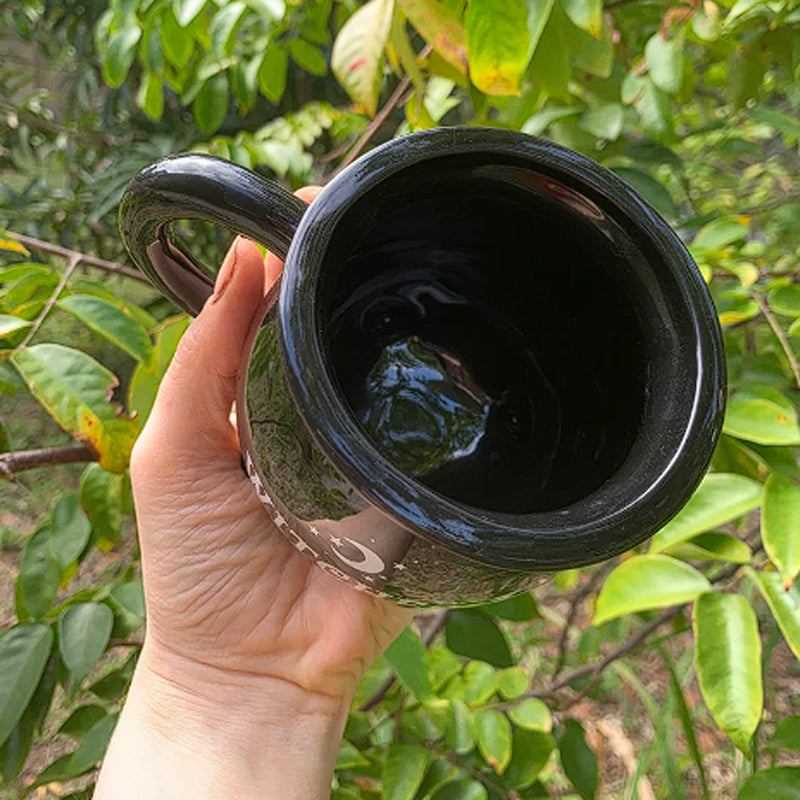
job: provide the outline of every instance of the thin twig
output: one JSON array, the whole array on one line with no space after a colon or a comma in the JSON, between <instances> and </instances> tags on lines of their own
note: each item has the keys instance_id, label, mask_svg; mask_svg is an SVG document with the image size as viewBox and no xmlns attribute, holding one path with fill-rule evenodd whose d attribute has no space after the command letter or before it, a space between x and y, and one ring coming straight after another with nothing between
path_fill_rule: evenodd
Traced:
<instances>
[{"instance_id":1,"label":"thin twig","mask_svg":"<svg viewBox=\"0 0 800 800\"><path fill-rule=\"evenodd\" d=\"M41 327L68 281L74 270L81 261L77 254L71 257L68 266L64 271L55 289L44 305L42 310L25 337L13 350L12 355L27 346L37 332Z\"/></svg>"},{"instance_id":2,"label":"thin twig","mask_svg":"<svg viewBox=\"0 0 800 800\"><path fill-rule=\"evenodd\" d=\"M604 578L613 563L613 561L596 570L582 588L575 593L571 601L570 608L561 633L558 648L558 654L552 678L554 681L561 672L564 666L566 658L566 652L569 634L580 606L587 596L593 592L599 582Z\"/></svg>"},{"instance_id":3,"label":"thin twig","mask_svg":"<svg viewBox=\"0 0 800 800\"><path fill-rule=\"evenodd\" d=\"M426 648L431 644L436 635L440 632L446 621L449 611L448 609L443 609L434 613L430 626L426 628L421 637L422 642ZM367 700L358 710L366 712L370 710L380 703L395 683L395 675L390 675L379 688L372 697Z\"/></svg>"},{"instance_id":4,"label":"thin twig","mask_svg":"<svg viewBox=\"0 0 800 800\"><path fill-rule=\"evenodd\" d=\"M97 268L135 280L145 284L150 285L149 281L142 273L118 263L88 255L25 235L6 230L4 233L27 247L44 252L60 256L71 261L77 258L78 262L83 265Z\"/></svg>"},{"instance_id":5,"label":"thin twig","mask_svg":"<svg viewBox=\"0 0 800 800\"><path fill-rule=\"evenodd\" d=\"M758 305L762 314L766 319L779 341L788 359L795 378L796 385L800 390L800 368L796 357L786 336L774 316L761 296L754 292L752 296Z\"/></svg>"},{"instance_id":6,"label":"thin twig","mask_svg":"<svg viewBox=\"0 0 800 800\"><path fill-rule=\"evenodd\" d=\"M96 455L86 444L79 444L68 446L9 452L0 454L0 473L13 482L15 473L40 467L72 463L90 462L98 460Z\"/></svg>"},{"instance_id":7,"label":"thin twig","mask_svg":"<svg viewBox=\"0 0 800 800\"><path fill-rule=\"evenodd\" d=\"M375 135L393 111L400 103L406 91L412 83L410 76L405 75L385 104L376 115L365 131L348 153L334 173L334 177L356 159ZM418 59L425 59L432 51L432 45L428 44L418 55Z\"/></svg>"}]
</instances>

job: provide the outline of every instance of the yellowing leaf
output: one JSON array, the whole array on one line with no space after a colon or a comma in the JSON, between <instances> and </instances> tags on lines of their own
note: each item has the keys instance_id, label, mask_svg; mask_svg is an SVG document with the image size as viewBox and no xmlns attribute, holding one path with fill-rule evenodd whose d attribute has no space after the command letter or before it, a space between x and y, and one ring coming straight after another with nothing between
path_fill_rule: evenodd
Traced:
<instances>
[{"instance_id":1,"label":"yellowing leaf","mask_svg":"<svg viewBox=\"0 0 800 800\"><path fill-rule=\"evenodd\" d=\"M528 12L524 0L472 0L467 8L466 21L467 48L470 66L470 77L474 85L484 93L492 95L519 94L519 80L527 65L529 54Z\"/></svg>"},{"instance_id":2,"label":"yellowing leaf","mask_svg":"<svg viewBox=\"0 0 800 800\"><path fill-rule=\"evenodd\" d=\"M2 250L19 253L29 257L30 253L20 242L13 239L0 238L0 250Z\"/></svg>"},{"instance_id":3,"label":"yellowing leaf","mask_svg":"<svg viewBox=\"0 0 800 800\"><path fill-rule=\"evenodd\" d=\"M118 381L111 372L85 353L58 344L40 344L21 350L11 359L33 394L62 428L87 445L97 454L101 466L112 472L122 472L126 469L136 433L136 428L131 419L126 416L119 405L110 402L110 396Z\"/></svg>"},{"instance_id":4,"label":"yellowing leaf","mask_svg":"<svg viewBox=\"0 0 800 800\"><path fill-rule=\"evenodd\" d=\"M457 16L438 0L398 0L398 4L411 23L421 35L445 60L462 74L466 74L468 61L465 30Z\"/></svg>"},{"instance_id":5,"label":"yellowing leaf","mask_svg":"<svg viewBox=\"0 0 800 800\"><path fill-rule=\"evenodd\" d=\"M383 53L390 31L395 0L371 0L367 4L356 10L341 29L334 44L331 57L331 67L338 81L353 99L362 105L370 116L375 115L382 79Z\"/></svg>"}]
</instances>

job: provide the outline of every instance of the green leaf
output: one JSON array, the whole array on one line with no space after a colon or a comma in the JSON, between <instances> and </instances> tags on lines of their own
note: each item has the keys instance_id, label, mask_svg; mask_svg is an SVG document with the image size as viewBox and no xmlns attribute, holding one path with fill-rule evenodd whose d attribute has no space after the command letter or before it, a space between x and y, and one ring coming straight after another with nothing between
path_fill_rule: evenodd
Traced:
<instances>
[{"instance_id":1,"label":"green leaf","mask_svg":"<svg viewBox=\"0 0 800 800\"><path fill-rule=\"evenodd\" d=\"M67 768L75 776L80 775L96 766L104 756L112 734L117 722L118 714L110 714L99 721L85 734L78 747L71 755Z\"/></svg>"},{"instance_id":2,"label":"green leaf","mask_svg":"<svg viewBox=\"0 0 800 800\"><path fill-rule=\"evenodd\" d=\"M598 785L598 769L595 755L586 742L583 728L577 720L571 719L565 719L563 732L558 736L558 743L561 761L565 773L577 791L584 800L593 800L596 794Z\"/></svg>"},{"instance_id":3,"label":"green leaf","mask_svg":"<svg viewBox=\"0 0 800 800\"><path fill-rule=\"evenodd\" d=\"M606 580L597 601L593 624L598 625L624 614L682 604L693 600L711 588L707 578L701 573L689 565L664 555L645 555L631 557L613 570Z\"/></svg>"},{"instance_id":4,"label":"green leaf","mask_svg":"<svg viewBox=\"0 0 800 800\"><path fill-rule=\"evenodd\" d=\"M95 603L78 603L67 608L58 620L59 648L62 659L70 674L70 680L77 684L86 677L102 655L108 643L113 623L113 614L107 605Z\"/></svg>"},{"instance_id":5,"label":"green leaf","mask_svg":"<svg viewBox=\"0 0 800 800\"><path fill-rule=\"evenodd\" d=\"M231 83L239 110L244 113L251 111L257 99L258 93L258 74L263 56L261 52L248 61L239 61L234 65L231 75Z\"/></svg>"},{"instance_id":6,"label":"green leaf","mask_svg":"<svg viewBox=\"0 0 800 800\"><path fill-rule=\"evenodd\" d=\"M536 113L527 120L522 127L522 132L533 136L537 136L541 134L554 122L576 116L582 113L584 108L581 104L577 106L551 106Z\"/></svg>"},{"instance_id":7,"label":"green leaf","mask_svg":"<svg viewBox=\"0 0 800 800\"><path fill-rule=\"evenodd\" d=\"M416 633L407 627L385 651L384 657L392 666L402 684L416 697L421 700L429 698L433 695L431 684L429 665L425 648Z\"/></svg>"},{"instance_id":8,"label":"green leaf","mask_svg":"<svg viewBox=\"0 0 800 800\"><path fill-rule=\"evenodd\" d=\"M357 9L340 30L334 44L331 57L331 68L338 81L354 101L362 105L370 117L375 115L383 77L383 53L390 34L395 0L371 0L363 6Z\"/></svg>"},{"instance_id":9,"label":"green leaf","mask_svg":"<svg viewBox=\"0 0 800 800\"><path fill-rule=\"evenodd\" d=\"M684 164L680 156L672 149L658 142L644 138L635 141L628 145L624 152L627 157L644 164L653 165L666 165L678 172L683 172Z\"/></svg>"},{"instance_id":10,"label":"green leaf","mask_svg":"<svg viewBox=\"0 0 800 800\"><path fill-rule=\"evenodd\" d=\"M479 609L490 616L512 621L528 621L540 616L536 602L531 592L525 592L514 597L480 606Z\"/></svg>"},{"instance_id":11,"label":"green leaf","mask_svg":"<svg viewBox=\"0 0 800 800\"><path fill-rule=\"evenodd\" d=\"M80 485L80 501L97 538L112 543L119 543L122 539L122 509L121 504L122 476L109 473L96 464L89 464L82 474Z\"/></svg>"},{"instance_id":12,"label":"green leaf","mask_svg":"<svg viewBox=\"0 0 800 800\"><path fill-rule=\"evenodd\" d=\"M779 571L783 580L784 587L789 588L800 570L800 484L781 476L772 474L765 485L761 524L761 535L766 552Z\"/></svg>"},{"instance_id":13,"label":"green leaf","mask_svg":"<svg viewBox=\"0 0 800 800\"><path fill-rule=\"evenodd\" d=\"M716 722L742 752L747 754L751 737L760 721L763 705L763 693L761 673L761 646L755 614L747 600L739 594L716 594L708 593L699 597L694 607L695 663L700 688L705 702Z\"/></svg>"},{"instance_id":14,"label":"green leaf","mask_svg":"<svg viewBox=\"0 0 800 800\"><path fill-rule=\"evenodd\" d=\"M576 28L570 31L570 49L573 62L578 69L600 78L611 78L614 70L615 60L615 49L613 39L613 32L608 23L604 22L602 28L601 35L599 39ZM616 100L619 95L616 91L613 97L605 98Z\"/></svg>"},{"instance_id":15,"label":"green leaf","mask_svg":"<svg viewBox=\"0 0 800 800\"><path fill-rule=\"evenodd\" d=\"M463 701L454 697L450 702L445 720L445 737L447 745L458 754L465 754L470 752L474 749L476 742L475 720L471 711Z\"/></svg>"},{"instance_id":16,"label":"green leaf","mask_svg":"<svg viewBox=\"0 0 800 800\"><path fill-rule=\"evenodd\" d=\"M731 563L745 564L749 562L752 556L752 552L745 542L725 533L712 532L699 535L666 549L665 554L684 560L716 560Z\"/></svg>"},{"instance_id":17,"label":"green leaf","mask_svg":"<svg viewBox=\"0 0 800 800\"><path fill-rule=\"evenodd\" d=\"M58 663L56 658L50 658L47 664L31 699L19 720L0 749L0 778L7 784L19 773L25 764L35 734L41 731L42 724L51 706L58 675Z\"/></svg>"},{"instance_id":18,"label":"green leaf","mask_svg":"<svg viewBox=\"0 0 800 800\"><path fill-rule=\"evenodd\" d=\"M528 730L539 731L545 733L550 733L552 729L552 718L548 707L543 701L537 698L527 698L517 705L508 710L509 716L515 725Z\"/></svg>"},{"instance_id":19,"label":"green leaf","mask_svg":"<svg viewBox=\"0 0 800 800\"><path fill-rule=\"evenodd\" d=\"M10 315L4 314L0 314L0 339L24 329L29 328L32 324L32 322Z\"/></svg>"},{"instance_id":20,"label":"green leaf","mask_svg":"<svg viewBox=\"0 0 800 800\"><path fill-rule=\"evenodd\" d=\"M553 98L567 102L571 99L568 88L571 73L571 67L568 47L563 34L564 21L563 14L557 14L558 9L554 8L549 20L543 31L537 46L533 54L527 74L542 89Z\"/></svg>"},{"instance_id":21,"label":"green leaf","mask_svg":"<svg viewBox=\"0 0 800 800\"><path fill-rule=\"evenodd\" d=\"M471 661L466 664L463 674L464 699L470 707L481 706L487 703L497 689L497 674L495 669L489 664L483 661Z\"/></svg>"},{"instance_id":22,"label":"green leaf","mask_svg":"<svg viewBox=\"0 0 800 800\"><path fill-rule=\"evenodd\" d=\"M110 593L111 598L117 606L137 617L143 620L146 616L145 603L142 581L138 580L119 584L112 589Z\"/></svg>"},{"instance_id":23,"label":"green leaf","mask_svg":"<svg viewBox=\"0 0 800 800\"><path fill-rule=\"evenodd\" d=\"M13 356L12 361L33 394L61 427L94 450L98 455L100 464L111 472L122 472L127 467L136 429L124 414L119 414L119 405L108 402L108 396L118 382L113 374L86 353L57 344L39 344L22 350Z\"/></svg>"},{"instance_id":24,"label":"green leaf","mask_svg":"<svg viewBox=\"0 0 800 800\"><path fill-rule=\"evenodd\" d=\"M20 573L17 584L19 596L25 609L33 619L42 619L52 607L58 592L61 579L62 570L58 555L52 543L52 531L46 524L29 537L24 547L20 563Z\"/></svg>"},{"instance_id":25,"label":"green leaf","mask_svg":"<svg viewBox=\"0 0 800 800\"><path fill-rule=\"evenodd\" d=\"M236 30L247 7L245 2L239 0L222 6L216 13L210 22L209 33L211 40L211 51L220 56L227 56L231 54L235 40Z\"/></svg>"},{"instance_id":26,"label":"green leaf","mask_svg":"<svg viewBox=\"0 0 800 800\"><path fill-rule=\"evenodd\" d=\"M248 0L248 5L259 13L264 17L271 20L278 21L282 19L286 10L286 5L284 0Z\"/></svg>"},{"instance_id":27,"label":"green leaf","mask_svg":"<svg viewBox=\"0 0 800 800\"><path fill-rule=\"evenodd\" d=\"M792 284L787 286L781 287L769 294L769 304L772 310L779 314L796 317L800 317L800 286Z\"/></svg>"},{"instance_id":28,"label":"green leaf","mask_svg":"<svg viewBox=\"0 0 800 800\"><path fill-rule=\"evenodd\" d=\"M303 39L296 38L288 41L288 46L289 52L293 60L301 67L310 73L319 76L324 76L327 72L327 63L324 52L317 46Z\"/></svg>"},{"instance_id":29,"label":"green leaf","mask_svg":"<svg viewBox=\"0 0 800 800\"><path fill-rule=\"evenodd\" d=\"M108 702L115 701L121 698L128 690L131 680L131 674L127 669L122 668L108 673L88 687L88 691L95 695L99 698Z\"/></svg>"},{"instance_id":30,"label":"green leaf","mask_svg":"<svg viewBox=\"0 0 800 800\"><path fill-rule=\"evenodd\" d=\"M800 429L794 409L789 410L786 406L765 398L741 397L737 395L729 401L723 431L731 436L764 445L800 445Z\"/></svg>"},{"instance_id":31,"label":"green leaf","mask_svg":"<svg viewBox=\"0 0 800 800\"><path fill-rule=\"evenodd\" d=\"M497 684L499 692L505 699L509 700L516 699L528 691L530 680L529 676L523 668L515 666L500 671L497 675Z\"/></svg>"},{"instance_id":32,"label":"green leaf","mask_svg":"<svg viewBox=\"0 0 800 800\"><path fill-rule=\"evenodd\" d=\"M202 85L197 93L192 106L194 120L200 129L206 134L210 135L217 131L228 115L230 95L228 80L225 73L221 71L208 78Z\"/></svg>"},{"instance_id":33,"label":"green leaf","mask_svg":"<svg viewBox=\"0 0 800 800\"><path fill-rule=\"evenodd\" d=\"M283 95L285 90L288 70L288 52L277 43L272 43L265 51L258 72L258 80L261 91L272 103L277 104Z\"/></svg>"},{"instance_id":34,"label":"green leaf","mask_svg":"<svg viewBox=\"0 0 800 800\"><path fill-rule=\"evenodd\" d=\"M86 295L74 295L58 301L57 305L63 310L72 314L93 330L139 361L147 360L151 351L150 339L144 327L137 321L117 307L102 299Z\"/></svg>"},{"instance_id":35,"label":"green leaf","mask_svg":"<svg viewBox=\"0 0 800 800\"><path fill-rule=\"evenodd\" d=\"M193 21L206 4L206 0L173 0L172 6L178 23L181 27L186 27Z\"/></svg>"},{"instance_id":36,"label":"green leaf","mask_svg":"<svg viewBox=\"0 0 800 800\"><path fill-rule=\"evenodd\" d=\"M194 41L190 30L180 26L171 8L167 8L162 18L160 33L162 46L168 61L180 71L187 64L194 50Z\"/></svg>"},{"instance_id":37,"label":"green leaf","mask_svg":"<svg viewBox=\"0 0 800 800\"><path fill-rule=\"evenodd\" d=\"M568 17L574 25L590 34L597 39L601 38L602 26L602 0L562 0L561 4Z\"/></svg>"},{"instance_id":38,"label":"green leaf","mask_svg":"<svg viewBox=\"0 0 800 800\"><path fill-rule=\"evenodd\" d=\"M490 95L513 95L519 93L519 81L526 68L530 55L530 40L528 26L528 11L525 0L472 0L467 7L465 22L467 47L471 81L481 91Z\"/></svg>"},{"instance_id":39,"label":"green leaf","mask_svg":"<svg viewBox=\"0 0 800 800\"><path fill-rule=\"evenodd\" d=\"M766 1L767 0L737 0L727 15L723 23L723 28L730 28L735 21Z\"/></svg>"},{"instance_id":40,"label":"green leaf","mask_svg":"<svg viewBox=\"0 0 800 800\"><path fill-rule=\"evenodd\" d=\"M157 121L161 119L163 112L164 101L163 86L163 79L161 75L153 72L147 72L143 77L137 97L137 103L151 120ZM149 349L149 337L147 343Z\"/></svg>"},{"instance_id":41,"label":"green leaf","mask_svg":"<svg viewBox=\"0 0 800 800\"><path fill-rule=\"evenodd\" d=\"M736 800L800 800L800 767L780 766L761 770L752 775L743 785Z\"/></svg>"},{"instance_id":42,"label":"green leaf","mask_svg":"<svg viewBox=\"0 0 800 800\"><path fill-rule=\"evenodd\" d=\"M479 659L499 667L508 667L514 665L505 635L491 618L476 609L453 609L448 615L445 625L445 630L447 646L455 653L474 659Z\"/></svg>"},{"instance_id":43,"label":"green leaf","mask_svg":"<svg viewBox=\"0 0 800 800\"><path fill-rule=\"evenodd\" d=\"M76 562L88 543L91 532L91 524L80 506L78 493L71 493L62 496L55 505L50 523L51 537L51 547L57 556L62 570Z\"/></svg>"},{"instance_id":44,"label":"green leaf","mask_svg":"<svg viewBox=\"0 0 800 800\"><path fill-rule=\"evenodd\" d=\"M651 79L657 87L668 94L673 95L677 94L680 89L683 76L683 36L677 36L669 40L665 39L659 31L649 39L645 46L645 57Z\"/></svg>"},{"instance_id":45,"label":"green leaf","mask_svg":"<svg viewBox=\"0 0 800 800\"><path fill-rule=\"evenodd\" d=\"M534 730L516 729L513 735L513 755L504 776L505 782L516 789L525 789L534 782L548 761L555 746L555 742L552 736L546 733Z\"/></svg>"},{"instance_id":46,"label":"green leaf","mask_svg":"<svg viewBox=\"0 0 800 800\"><path fill-rule=\"evenodd\" d=\"M389 749L383 773L383 800L412 800L422 782L429 758L428 750L420 745L401 742L392 742Z\"/></svg>"},{"instance_id":47,"label":"green leaf","mask_svg":"<svg viewBox=\"0 0 800 800\"><path fill-rule=\"evenodd\" d=\"M437 0L396 0L402 11L420 34L435 50L439 55L462 74L467 74L468 59L465 30L458 18L447 6Z\"/></svg>"},{"instance_id":48,"label":"green leaf","mask_svg":"<svg viewBox=\"0 0 800 800\"><path fill-rule=\"evenodd\" d=\"M670 101L667 95L655 85L650 76L636 80L631 79L627 84L623 84L622 95L623 102L635 103L645 133L652 137L664 137L670 135L673 130L673 121Z\"/></svg>"},{"instance_id":49,"label":"green leaf","mask_svg":"<svg viewBox=\"0 0 800 800\"><path fill-rule=\"evenodd\" d=\"M52 633L49 627L42 625L22 625L12 629L0 639L0 675L4 676L0 684L0 746L5 742L19 721L31 700L44 672L52 644Z\"/></svg>"},{"instance_id":50,"label":"green leaf","mask_svg":"<svg viewBox=\"0 0 800 800\"><path fill-rule=\"evenodd\" d=\"M149 416L160 383L173 357L178 344L190 321L185 315L168 319L157 328L155 334L155 342L149 359L137 365L131 379L128 391L128 406L137 413L137 421L141 427Z\"/></svg>"},{"instance_id":51,"label":"green leaf","mask_svg":"<svg viewBox=\"0 0 800 800\"><path fill-rule=\"evenodd\" d=\"M533 54L550 17L554 4L554 0L526 0L528 11L527 23L529 38L529 52L526 60L529 61Z\"/></svg>"},{"instance_id":52,"label":"green leaf","mask_svg":"<svg viewBox=\"0 0 800 800\"><path fill-rule=\"evenodd\" d=\"M705 476L700 485L683 509L663 528L651 539L650 552L657 553L742 516L760 505L763 491L761 484L738 474L718 473L710 473Z\"/></svg>"},{"instance_id":53,"label":"green leaf","mask_svg":"<svg viewBox=\"0 0 800 800\"><path fill-rule=\"evenodd\" d=\"M782 720L778 724L773 735L768 744L769 749L782 749L789 750L800 753L800 716L793 716Z\"/></svg>"},{"instance_id":54,"label":"green leaf","mask_svg":"<svg viewBox=\"0 0 800 800\"><path fill-rule=\"evenodd\" d=\"M508 718L501 712L494 709L480 708L474 713L475 725L477 737L478 750L486 761L501 776L511 760L512 752L512 729Z\"/></svg>"},{"instance_id":55,"label":"green leaf","mask_svg":"<svg viewBox=\"0 0 800 800\"><path fill-rule=\"evenodd\" d=\"M668 217L676 217L678 212L674 201L669 191L663 184L648 173L634 168L626 167L615 167L613 171L640 194L651 205L660 213Z\"/></svg>"},{"instance_id":56,"label":"green leaf","mask_svg":"<svg viewBox=\"0 0 800 800\"><path fill-rule=\"evenodd\" d=\"M338 752L335 766L335 770L350 769L366 766L370 763L355 746L346 739L343 739Z\"/></svg>"},{"instance_id":57,"label":"green leaf","mask_svg":"<svg viewBox=\"0 0 800 800\"><path fill-rule=\"evenodd\" d=\"M59 728L58 733L80 738L84 736L91 728L108 715L108 712L102 707L98 705L83 705L74 710Z\"/></svg>"},{"instance_id":58,"label":"green leaf","mask_svg":"<svg viewBox=\"0 0 800 800\"><path fill-rule=\"evenodd\" d=\"M430 800L488 800L488 795L487 791L483 785L474 780L465 778L451 781L438 788L431 797Z\"/></svg>"},{"instance_id":59,"label":"green leaf","mask_svg":"<svg viewBox=\"0 0 800 800\"><path fill-rule=\"evenodd\" d=\"M133 25L121 29L112 34L103 57L102 67L105 82L113 88L119 87L125 80L135 57L137 44L141 36L142 31L138 26Z\"/></svg>"},{"instance_id":60,"label":"green leaf","mask_svg":"<svg viewBox=\"0 0 800 800\"><path fill-rule=\"evenodd\" d=\"M614 141L620 136L623 127L624 115L622 106L617 103L608 103L585 111L578 120L578 125L584 130L599 138Z\"/></svg>"},{"instance_id":61,"label":"green leaf","mask_svg":"<svg viewBox=\"0 0 800 800\"><path fill-rule=\"evenodd\" d=\"M726 217L714 221L702 227L698 232L692 242L692 251L699 251L720 250L746 237L749 231L749 225L738 218Z\"/></svg>"},{"instance_id":62,"label":"green leaf","mask_svg":"<svg viewBox=\"0 0 800 800\"><path fill-rule=\"evenodd\" d=\"M800 659L800 588L796 583L786 588L783 584L778 574L774 572L756 572L748 568L746 574L757 587L767 603L787 643L797 658Z\"/></svg>"}]
</instances>

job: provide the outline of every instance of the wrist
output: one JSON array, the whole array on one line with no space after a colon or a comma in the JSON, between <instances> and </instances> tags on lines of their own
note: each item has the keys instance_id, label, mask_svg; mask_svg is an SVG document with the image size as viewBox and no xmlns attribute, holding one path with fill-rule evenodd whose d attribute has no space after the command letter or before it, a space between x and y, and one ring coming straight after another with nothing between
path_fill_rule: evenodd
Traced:
<instances>
[{"instance_id":1,"label":"wrist","mask_svg":"<svg viewBox=\"0 0 800 800\"><path fill-rule=\"evenodd\" d=\"M349 704L346 699L314 694L285 680L258 675L225 672L156 652L145 644L122 715L104 763L95 800L119 800L147 796L174 800L230 797L272 800L321 800L329 796L331 778Z\"/></svg>"}]
</instances>

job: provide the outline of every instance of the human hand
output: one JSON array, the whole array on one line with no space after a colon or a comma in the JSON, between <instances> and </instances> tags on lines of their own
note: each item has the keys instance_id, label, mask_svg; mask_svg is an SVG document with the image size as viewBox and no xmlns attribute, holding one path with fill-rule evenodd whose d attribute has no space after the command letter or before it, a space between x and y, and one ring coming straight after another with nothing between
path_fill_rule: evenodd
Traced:
<instances>
[{"instance_id":1,"label":"human hand","mask_svg":"<svg viewBox=\"0 0 800 800\"><path fill-rule=\"evenodd\" d=\"M132 455L131 471L141 545L143 579L148 615L147 636L137 672L138 694L149 708L141 725L166 702L172 723L176 715L190 726L224 727L232 714L253 722L242 729L281 730L280 719L295 724L299 718L325 720L305 737L312 741L316 731L334 739L333 758L353 691L366 668L411 619L411 611L356 591L322 571L292 546L273 525L241 466L239 443L230 417L246 334L266 289L278 276L283 265L273 256L265 264L255 245L241 237L235 241L217 278L215 292L183 337L161 385L154 407ZM311 201L319 190L309 186L298 194Z\"/></svg>"}]
</instances>

